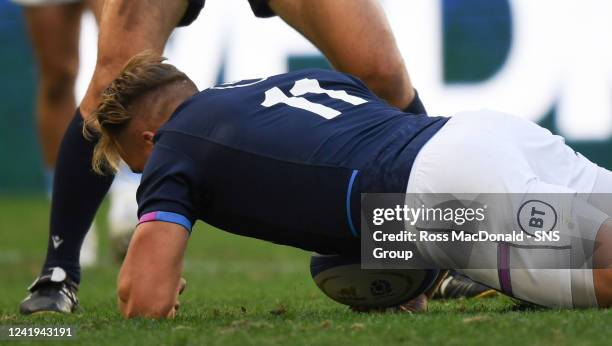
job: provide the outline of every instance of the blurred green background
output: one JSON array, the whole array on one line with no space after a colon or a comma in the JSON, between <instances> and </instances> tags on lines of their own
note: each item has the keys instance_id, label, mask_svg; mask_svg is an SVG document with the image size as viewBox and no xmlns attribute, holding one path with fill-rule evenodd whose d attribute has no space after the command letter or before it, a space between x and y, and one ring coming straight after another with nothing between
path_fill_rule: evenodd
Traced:
<instances>
[{"instance_id":1,"label":"blurred green background","mask_svg":"<svg viewBox=\"0 0 612 346\"><path fill-rule=\"evenodd\" d=\"M36 72L34 67L30 44L24 27L20 8L5 0L0 0L0 75L2 79L0 86L0 157L2 161L0 165L0 193L15 192L40 192L43 187L43 180L42 167L36 130L34 126L34 97Z\"/></svg>"}]
</instances>

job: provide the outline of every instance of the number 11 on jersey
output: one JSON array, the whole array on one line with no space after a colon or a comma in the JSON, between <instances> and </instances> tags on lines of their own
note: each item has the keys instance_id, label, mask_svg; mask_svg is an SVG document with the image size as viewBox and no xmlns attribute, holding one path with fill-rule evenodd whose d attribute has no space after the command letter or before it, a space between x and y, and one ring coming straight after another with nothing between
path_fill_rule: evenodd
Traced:
<instances>
[{"instance_id":1,"label":"number 11 on jersey","mask_svg":"<svg viewBox=\"0 0 612 346\"><path fill-rule=\"evenodd\" d=\"M349 95L345 90L328 90L321 87L318 80L306 78L296 81L290 92L294 96L288 96L281 90L277 87L271 88L265 92L265 99L261 105L265 107L271 107L278 104L285 104L291 107L302 109L316 114L327 119L332 119L343 113L328 106L312 102L300 96L310 93L319 94L325 94L332 98L340 100L356 106L366 103L368 101L355 96Z\"/></svg>"}]
</instances>

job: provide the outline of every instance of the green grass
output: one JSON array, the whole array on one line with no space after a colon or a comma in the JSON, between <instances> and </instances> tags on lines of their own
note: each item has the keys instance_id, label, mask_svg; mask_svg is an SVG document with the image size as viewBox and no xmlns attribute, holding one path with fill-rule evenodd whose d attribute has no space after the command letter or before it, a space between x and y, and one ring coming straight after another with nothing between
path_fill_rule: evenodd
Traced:
<instances>
[{"instance_id":1,"label":"green grass","mask_svg":"<svg viewBox=\"0 0 612 346\"><path fill-rule=\"evenodd\" d=\"M84 271L80 291L81 309L73 315L20 316L17 311L18 302L24 297L26 288L38 272L46 247L47 202L42 198L15 198L3 197L0 201L0 325L22 324L37 325L71 325L77 327L78 338L69 345L235 345L268 344L305 345L383 344L514 345L524 344L547 345L611 344L612 312L589 310L577 311L559 310L516 311L511 301L502 297L486 300L463 300L431 303L429 312L425 314L363 314L353 313L323 296L313 284L308 271L308 254L297 250L230 235L199 224L193 232L189 246L184 275L189 283L183 296L180 314L175 320L165 321L135 320L125 321L118 314L115 302L115 281L119 265L112 262L103 217L99 221L101 263L99 267Z\"/></svg>"}]
</instances>

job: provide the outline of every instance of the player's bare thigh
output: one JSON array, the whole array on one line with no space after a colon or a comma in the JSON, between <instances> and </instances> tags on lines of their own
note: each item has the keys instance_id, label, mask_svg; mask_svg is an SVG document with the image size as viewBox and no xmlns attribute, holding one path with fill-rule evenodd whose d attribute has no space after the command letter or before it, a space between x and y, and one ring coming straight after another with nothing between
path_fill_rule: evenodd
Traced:
<instances>
[{"instance_id":1,"label":"player's bare thigh","mask_svg":"<svg viewBox=\"0 0 612 346\"><path fill-rule=\"evenodd\" d=\"M55 5L24 6L24 15L41 77L41 84L49 83L49 93L59 94L61 90L70 91L78 70L78 48L80 21L83 5L78 2ZM49 98L58 98L63 95L49 95Z\"/></svg>"},{"instance_id":2,"label":"player's bare thigh","mask_svg":"<svg viewBox=\"0 0 612 346\"><path fill-rule=\"evenodd\" d=\"M37 96L37 121L39 134L43 152L45 167L54 167L60 142L75 106L74 86L78 70L78 49L81 14L83 10L83 5L80 1L55 4L36 3L24 6L24 15L39 73Z\"/></svg>"},{"instance_id":3,"label":"player's bare thigh","mask_svg":"<svg viewBox=\"0 0 612 346\"><path fill-rule=\"evenodd\" d=\"M270 0L269 5L278 15L317 46L337 70L358 76L379 96L397 107L404 108L411 102L414 96L414 91L402 57L396 44L392 31L382 8L377 0Z\"/></svg>"},{"instance_id":4,"label":"player's bare thigh","mask_svg":"<svg viewBox=\"0 0 612 346\"><path fill-rule=\"evenodd\" d=\"M45 4L24 6L24 15L42 78L49 76L58 79L56 75L64 76L64 84L72 81L65 79L75 79L78 69L78 54L79 36L81 15L85 9L90 9L98 19L102 8L103 0L89 0L54 4Z\"/></svg>"}]
</instances>

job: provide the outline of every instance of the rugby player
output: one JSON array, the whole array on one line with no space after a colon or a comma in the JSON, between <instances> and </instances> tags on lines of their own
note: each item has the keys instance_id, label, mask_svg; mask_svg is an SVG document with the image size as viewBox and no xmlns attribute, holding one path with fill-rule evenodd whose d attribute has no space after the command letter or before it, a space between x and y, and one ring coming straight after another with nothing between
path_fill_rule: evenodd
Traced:
<instances>
[{"instance_id":1,"label":"rugby player","mask_svg":"<svg viewBox=\"0 0 612 346\"><path fill-rule=\"evenodd\" d=\"M103 94L102 101L94 117L87 122L85 131L101 133L93 158L93 169L99 173L116 170L120 158L143 176L137 195L140 219L118 279L118 298L123 316L172 317L176 314L177 297L184 287L181 275L184 252L194 222L199 219L228 232L325 254L352 256L360 254L360 194L375 192L416 193L533 192L581 192L589 194L588 225L578 223L581 233L588 234L600 244L593 260L594 268L602 268L601 263L609 263L612 246L612 203L596 193L612 191L612 174L567 147L562 138L522 118L490 111L467 112L448 118L405 113L376 97L359 79L346 74L321 70L305 70L269 77L215 86L200 92L187 76L157 56L145 53L134 57ZM526 275L514 279L488 274L488 270L457 270L489 286L534 304L556 307L609 307L612 303L612 269L525 270ZM498 258L486 259L495 265Z\"/></svg>"},{"instance_id":2,"label":"rugby player","mask_svg":"<svg viewBox=\"0 0 612 346\"><path fill-rule=\"evenodd\" d=\"M68 127L62 141L55 174L47 255L41 274L29 288L30 293L20 305L20 312L27 313L43 311L72 312L78 304L77 291L80 280L79 249L97 210L113 180L113 175L99 176L90 171L90 164L96 139L85 140L81 132L83 120L88 118L100 102L100 94L117 75L126 62L134 55L146 50L161 54L168 38L175 27L187 25L196 19L204 4L204 0L106 0L101 14L97 64L87 92ZM279 16L318 47L336 69L359 77L377 95L389 103L410 113L425 114L425 109L416 94L384 13L377 0L248 0L257 17ZM487 289L464 282L457 286L460 294L475 295ZM61 239L61 245L56 247L53 239Z\"/></svg>"}]
</instances>

